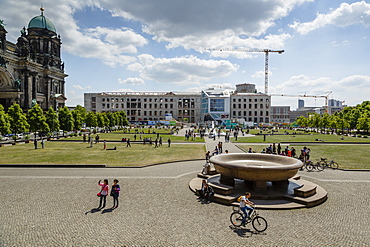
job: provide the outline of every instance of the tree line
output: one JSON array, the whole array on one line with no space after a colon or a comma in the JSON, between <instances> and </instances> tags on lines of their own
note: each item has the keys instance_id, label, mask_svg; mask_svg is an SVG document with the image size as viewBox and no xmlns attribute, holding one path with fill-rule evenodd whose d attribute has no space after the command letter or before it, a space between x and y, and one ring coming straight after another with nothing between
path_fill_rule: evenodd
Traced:
<instances>
[{"instance_id":1,"label":"tree line","mask_svg":"<svg viewBox=\"0 0 370 247\"><path fill-rule=\"evenodd\" d=\"M308 115L307 117L301 116L296 120L296 124L302 127L306 127L317 128L324 132L328 130L340 134L350 134L355 131L357 133L362 133L368 135L370 127L370 101L365 101L353 107L346 107L341 111L330 115L327 113L322 114L314 113Z\"/></svg>"},{"instance_id":2,"label":"tree line","mask_svg":"<svg viewBox=\"0 0 370 247\"><path fill-rule=\"evenodd\" d=\"M4 108L0 103L0 132L2 135L9 134L15 134L27 132L52 132L61 130L66 131L77 130L81 130L84 123L86 127L94 127L107 128L115 126L123 126L128 125L126 114L124 111L110 112L87 112L86 109L79 105L77 105L75 109L71 110L65 106L57 112L51 107L49 108L47 112L43 112L40 106L36 104L25 114L19 105L20 104L15 103L9 107L7 112L5 112Z\"/></svg>"}]
</instances>

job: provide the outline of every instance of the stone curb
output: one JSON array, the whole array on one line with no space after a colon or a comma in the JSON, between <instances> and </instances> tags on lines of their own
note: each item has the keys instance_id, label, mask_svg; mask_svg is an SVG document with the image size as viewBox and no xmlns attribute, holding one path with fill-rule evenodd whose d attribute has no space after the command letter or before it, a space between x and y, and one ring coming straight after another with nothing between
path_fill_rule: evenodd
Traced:
<instances>
[{"instance_id":1,"label":"stone curb","mask_svg":"<svg viewBox=\"0 0 370 247\"><path fill-rule=\"evenodd\" d=\"M30 168L37 168L35 167L42 168L105 168L108 166L105 164L0 164L0 167L4 167L23 168L25 167Z\"/></svg>"},{"instance_id":2,"label":"stone curb","mask_svg":"<svg viewBox=\"0 0 370 247\"><path fill-rule=\"evenodd\" d=\"M183 162L203 160L204 159L192 159L190 160L172 161L160 163L157 163L144 166L108 166L105 164L0 164L0 167L11 167L15 168L19 167L20 168L24 167L33 168L37 168L35 167L42 168L142 168L161 165L166 164Z\"/></svg>"}]
</instances>

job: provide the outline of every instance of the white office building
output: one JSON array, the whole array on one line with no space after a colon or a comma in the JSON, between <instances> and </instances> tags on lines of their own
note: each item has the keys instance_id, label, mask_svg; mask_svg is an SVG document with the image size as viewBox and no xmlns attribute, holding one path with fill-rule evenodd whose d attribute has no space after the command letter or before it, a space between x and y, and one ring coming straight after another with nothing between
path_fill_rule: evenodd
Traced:
<instances>
[{"instance_id":1,"label":"white office building","mask_svg":"<svg viewBox=\"0 0 370 247\"><path fill-rule=\"evenodd\" d=\"M164 120L167 114L171 114L174 119L181 122L198 123L203 123L209 121L213 121L219 124L225 124L231 121L260 123L270 123L270 101L271 97L262 93L257 93L254 84L241 84L236 86L236 90L220 88L212 88L198 92L118 92L84 93L84 106L87 111L99 112L110 111L125 111L129 122L138 121L157 121Z\"/></svg>"}]
</instances>

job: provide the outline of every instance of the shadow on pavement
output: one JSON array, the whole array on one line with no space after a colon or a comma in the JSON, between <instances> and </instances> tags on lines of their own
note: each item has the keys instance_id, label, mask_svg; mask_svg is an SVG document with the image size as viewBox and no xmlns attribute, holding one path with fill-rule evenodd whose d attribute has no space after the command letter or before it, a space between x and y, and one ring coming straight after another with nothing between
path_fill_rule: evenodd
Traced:
<instances>
[{"instance_id":1,"label":"shadow on pavement","mask_svg":"<svg viewBox=\"0 0 370 247\"><path fill-rule=\"evenodd\" d=\"M255 231L251 231L250 229L244 228L236 227L232 225L230 225L229 228L233 230L239 237L244 237L248 238L255 234L258 235L266 235L266 233L262 233Z\"/></svg>"},{"instance_id":2,"label":"shadow on pavement","mask_svg":"<svg viewBox=\"0 0 370 247\"><path fill-rule=\"evenodd\" d=\"M99 208L94 208L89 211L85 212L85 216L86 215L89 213L95 213L101 211L101 209Z\"/></svg>"},{"instance_id":3,"label":"shadow on pavement","mask_svg":"<svg viewBox=\"0 0 370 247\"><path fill-rule=\"evenodd\" d=\"M108 208L103 210L99 208L94 208L89 211L85 212L85 216L86 215L89 213L94 213L101 212L101 214L113 212L114 208Z\"/></svg>"}]
</instances>

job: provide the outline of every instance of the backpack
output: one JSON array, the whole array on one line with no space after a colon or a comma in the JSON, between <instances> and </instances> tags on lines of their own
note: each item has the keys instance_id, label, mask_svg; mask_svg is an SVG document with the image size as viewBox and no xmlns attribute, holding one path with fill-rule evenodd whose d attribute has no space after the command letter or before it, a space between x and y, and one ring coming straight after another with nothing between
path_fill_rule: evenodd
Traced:
<instances>
[{"instance_id":1,"label":"backpack","mask_svg":"<svg viewBox=\"0 0 370 247\"><path fill-rule=\"evenodd\" d=\"M240 202L243 196L239 196L237 199L237 202Z\"/></svg>"}]
</instances>

